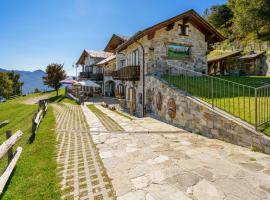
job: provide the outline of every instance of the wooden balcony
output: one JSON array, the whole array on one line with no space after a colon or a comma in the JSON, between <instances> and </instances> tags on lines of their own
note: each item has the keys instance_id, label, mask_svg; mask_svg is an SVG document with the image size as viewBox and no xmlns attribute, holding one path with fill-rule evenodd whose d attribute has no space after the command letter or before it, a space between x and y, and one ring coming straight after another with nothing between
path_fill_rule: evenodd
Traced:
<instances>
[{"instance_id":1,"label":"wooden balcony","mask_svg":"<svg viewBox=\"0 0 270 200\"><path fill-rule=\"evenodd\" d=\"M91 72L80 72L79 77L81 79L88 79L96 81L102 81L103 79L103 75L104 74L100 73L95 74Z\"/></svg>"},{"instance_id":2,"label":"wooden balcony","mask_svg":"<svg viewBox=\"0 0 270 200\"><path fill-rule=\"evenodd\" d=\"M112 75L113 79L117 80L130 81L139 81L140 79L140 66L127 66L125 67L124 67L118 70L113 72Z\"/></svg>"},{"instance_id":3,"label":"wooden balcony","mask_svg":"<svg viewBox=\"0 0 270 200\"><path fill-rule=\"evenodd\" d=\"M104 71L103 75L104 73L104 76L112 76L113 72L114 71Z\"/></svg>"}]
</instances>

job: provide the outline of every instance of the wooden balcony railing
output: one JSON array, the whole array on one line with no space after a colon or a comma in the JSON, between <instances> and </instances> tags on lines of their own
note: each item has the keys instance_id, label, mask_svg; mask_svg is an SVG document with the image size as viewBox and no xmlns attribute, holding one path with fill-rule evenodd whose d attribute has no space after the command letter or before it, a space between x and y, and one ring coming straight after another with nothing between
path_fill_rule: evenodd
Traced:
<instances>
[{"instance_id":1,"label":"wooden balcony railing","mask_svg":"<svg viewBox=\"0 0 270 200\"><path fill-rule=\"evenodd\" d=\"M112 76L115 80L119 80L134 81L139 81L140 79L140 66L128 66L124 67L118 70L113 72L112 75Z\"/></svg>"},{"instance_id":2,"label":"wooden balcony railing","mask_svg":"<svg viewBox=\"0 0 270 200\"><path fill-rule=\"evenodd\" d=\"M103 75L104 73L104 76L112 76L113 72L114 71L104 71Z\"/></svg>"},{"instance_id":3,"label":"wooden balcony railing","mask_svg":"<svg viewBox=\"0 0 270 200\"><path fill-rule=\"evenodd\" d=\"M79 77L82 78L94 80L98 81L102 81L103 79L103 75L104 74L100 73L95 74L91 72L80 72Z\"/></svg>"}]
</instances>

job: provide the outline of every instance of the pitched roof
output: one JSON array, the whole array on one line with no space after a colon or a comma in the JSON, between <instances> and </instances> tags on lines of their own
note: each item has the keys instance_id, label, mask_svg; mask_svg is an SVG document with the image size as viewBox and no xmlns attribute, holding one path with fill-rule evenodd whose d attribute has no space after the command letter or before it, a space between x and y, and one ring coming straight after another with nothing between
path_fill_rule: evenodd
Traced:
<instances>
[{"instance_id":1,"label":"pitched roof","mask_svg":"<svg viewBox=\"0 0 270 200\"><path fill-rule=\"evenodd\" d=\"M209 63L217 61L223 60L227 58L232 57L239 55L244 51L242 50L238 50L240 51L237 51L221 55L221 56L214 57L207 60L208 64Z\"/></svg>"},{"instance_id":2,"label":"pitched roof","mask_svg":"<svg viewBox=\"0 0 270 200\"><path fill-rule=\"evenodd\" d=\"M106 58L112 55L112 53L103 51L99 51L89 50L85 49L86 53L87 52L90 57L95 58Z\"/></svg>"},{"instance_id":3,"label":"pitched roof","mask_svg":"<svg viewBox=\"0 0 270 200\"><path fill-rule=\"evenodd\" d=\"M104 51L110 52L114 52L117 47L121 44L127 41L129 38L130 37L118 34L113 34L111 38L105 48Z\"/></svg>"},{"instance_id":4,"label":"pitched roof","mask_svg":"<svg viewBox=\"0 0 270 200\"><path fill-rule=\"evenodd\" d=\"M89 56L92 58L98 58L103 59L108 57L112 55L112 53L103 51L98 51L85 49L82 53L76 64L84 64L85 58Z\"/></svg>"},{"instance_id":5,"label":"pitched roof","mask_svg":"<svg viewBox=\"0 0 270 200\"><path fill-rule=\"evenodd\" d=\"M129 39L129 36L127 36L119 34L115 34L115 35L123 40L125 40L125 41Z\"/></svg>"},{"instance_id":6,"label":"pitched roof","mask_svg":"<svg viewBox=\"0 0 270 200\"><path fill-rule=\"evenodd\" d=\"M266 53L266 51L260 51L262 52L254 53L240 57L240 59L248 60L249 59L254 59Z\"/></svg>"},{"instance_id":7,"label":"pitched roof","mask_svg":"<svg viewBox=\"0 0 270 200\"><path fill-rule=\"evenodd\" d=\"M150 27L142 31L140 31L135 34L124 43L118 47L117 47L116 51L120 51L124 49L128 46L144 36L153 34L156 31L167 26L168 25L173 24L173 23L183 19L187 19L187 20L204 34L206 35L206 41L210 43L220 42L224 40L226 38L222 35L210 24L195 11L193 9L188 11L169 19Z\"/></svg>"},{"instance_id":8,"label":"pitched roof","mask_svg":"<svg viewBox=\"0 0 270 200\"><path fill-rule=\"evenodd\" d=\"M115 58L116 60L116 55L112 55L108 57L96 64L99 65L103 65L109 62L110 61L114 60Z\"/></svg>"}]
</instances>

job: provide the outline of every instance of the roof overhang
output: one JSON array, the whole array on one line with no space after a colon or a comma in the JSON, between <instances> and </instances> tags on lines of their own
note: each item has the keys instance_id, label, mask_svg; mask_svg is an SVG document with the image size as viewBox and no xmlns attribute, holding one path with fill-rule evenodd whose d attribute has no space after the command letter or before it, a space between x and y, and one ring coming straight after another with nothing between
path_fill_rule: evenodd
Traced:
<instances>
[{"instance_id":1,"label":"roof overhang","mask_svg":"<svg viewBox=\"0 0 270 200\"><path fill-rule=\"evenodd\" d=\"M208 64L210 63L219 61L227 59L233 57L238 56L242 54L243 50L238 50L240 51L230 52L232 53L227 53L223 55L211 58L210 58L207 60Z\"/></svg>"},{"instance_id":2,"label":"roof overhang","mask_svg":"<svg viewBox=\"0 0 270 200\"><path fill-rule=\"evenodd\" d=\"M76 63L76 65L84 65L85 63L85 58L90 55L88 53L86 50L84 50L81 55L80 57Z\"/></svg>"},{"instance_id":3,"label":"roof overhang","mask_svg":"<svg viewBox=\"0 0 270 200\"><path fill-rule=\"evenodd\" d=\"M105 48L104 51L109 52L115 52L115 49L120 45L126 41L127 41L127 39L115 34L113 34L111 38Z\"/></svg>"},{"instance_id":4,"label":"roof overhang","mask_svg":"<svg viewBox=\"0 0 270 200\"><path fill-rule=\"evenodd\" d=\"M221 34L210 24L204 19L195 11L193 9L188 11L169 19L157 24L142 31L139 31L128 40L117 48L116 51L118 52L124 50L128 46L143 37L147 35L151 35L156 32L156 31L176 22L180 20L185 20L189 23L190 23L194 26L204 34L207 42L209 43L207 44L211 44L225 40L225 37Z\"/></svg>"}]
</instances>

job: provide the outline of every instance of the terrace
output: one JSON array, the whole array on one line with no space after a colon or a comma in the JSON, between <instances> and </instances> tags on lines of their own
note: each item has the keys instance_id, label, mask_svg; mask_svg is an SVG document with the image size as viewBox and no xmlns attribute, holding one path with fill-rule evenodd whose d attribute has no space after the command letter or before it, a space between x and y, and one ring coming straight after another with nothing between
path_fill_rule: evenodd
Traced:
<instances>
[{"instance_id":1,"label":"terrace","mask_svg":"<svg viewBox=\"0 0 270 200\"><path fill-rule=\"evenodd\" d=\"M246 77L218 76L220 77L203 75L199 73L183 69L178 69L175 71L171 71L161 77L172 85L185 91L186 93L196 97L201 100L209 104L213 109L218 108L227 112L232 115L241 119L257 128L262 125L270 121L270 78L266 77L244 76Z\"/></svg>"},{"instance_id":2,"label":"terrace","mask_svg":"<svg viewBox=\"0 0 270 200\"><path fill-rule=\"evenodd\" d=\"M80 72L79 77L82 79L88 79L92 80L101 81L103 80L103 75L104 74L100 73L95 74L91 72Z\"/></svg>"}]
</instances>

